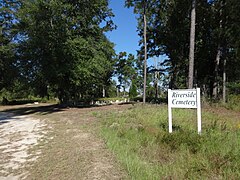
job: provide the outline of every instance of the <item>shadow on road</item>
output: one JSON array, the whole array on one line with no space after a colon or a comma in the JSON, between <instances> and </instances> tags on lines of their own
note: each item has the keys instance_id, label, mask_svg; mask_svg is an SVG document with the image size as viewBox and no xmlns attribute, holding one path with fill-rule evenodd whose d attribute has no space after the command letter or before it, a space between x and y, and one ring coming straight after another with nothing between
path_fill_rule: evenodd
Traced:
<instances>
[{"instance_id":1,"label":"shadow on road","mask_svg":"<svg viewBox=\"0 0 240 180\"><path fill-rule=\"evenodd\" d=\"M56 104L28 104L24 105L16 105L2 106L0 110L0 125L4 124L13 120L18 120L18 117L16 116L21 116L35 114L35 113L39 114L44 115L50 114L67 110L69 107L67 106ZM72 107L70 108L75 108L84 110L88 109L95 110L106 110L110 108L111 110L111 105L98 106L90 105L80 105L82 106ZM123 103L125 104L118 104L121 105L130 105L127 103L128 104Z\"/></svg>"},{"instance_id":2,"label":"shadow on road","mask_svg":"<svg viewBox=\"0 0 240 180\"><path fill-rule=\"evenodd\" d=\"M0 125L2 125L11 121L15 120L19 120L20 119L16 117L18 116L29 115L37 113L39 113L43 115L45 115L57 112L63 111L66 107L61 106L57 104L42 104L36 105L32 104L30 105L24 105L8 106L4 106L0 112Z\"/></svg>"},{"instance_id":3,"label":"shadow on road","mask_svg":"<svg viewBox=\"0 0 240 180\"><path fill-rule=\"evenodd\" d=\"M35 105L26 106L28 105L20 106L6 106L6 109L1 111L0 112L13 114L14 115L28 115L36 113L40 113L40 114L44 115L56 112L62 111L67 108L66 107L58 105L59 104L53 104L49 105L41 105L33 106ZM1 117L0 119L1 121Z\"/></svg>"}]
</instances>

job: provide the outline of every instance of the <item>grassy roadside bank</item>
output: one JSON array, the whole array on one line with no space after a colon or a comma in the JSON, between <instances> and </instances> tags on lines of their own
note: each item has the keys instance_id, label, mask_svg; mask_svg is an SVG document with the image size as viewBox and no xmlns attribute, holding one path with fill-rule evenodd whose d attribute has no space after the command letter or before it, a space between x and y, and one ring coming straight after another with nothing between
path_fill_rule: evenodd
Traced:
<instances>
[{"instance_id":1,"label":"grassy roadside bank","mask_svg":"<svg viewBox=\"0 0 240 180\"><path fill-rule=\"evenodd\" d=\"M185 178L198 179L240 179L240 121L240 112L233 117L230 111L220 109L219 111L203 109L202 114L202 127L203 131L201 136L197 135L197 128L196 111L189 109L173 109L173 134L168 133L167 107L150 105L144 106L138 105L124 111L112 112L101 112L95 115L102 119L101 132L106 141L109 148L115 153L119 160L127 170L132 179L187 179Z\"/></svg>"}]
</instances>

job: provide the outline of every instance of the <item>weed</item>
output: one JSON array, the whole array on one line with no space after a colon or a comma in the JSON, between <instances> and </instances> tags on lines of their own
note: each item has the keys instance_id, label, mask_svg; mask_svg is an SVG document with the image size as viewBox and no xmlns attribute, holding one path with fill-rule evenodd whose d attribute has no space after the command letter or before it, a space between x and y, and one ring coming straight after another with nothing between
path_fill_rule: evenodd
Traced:
<instances>
[{"instance_id":1,"label":"weed","mask_svg":"<svg viewBox=\"0 0 240 180\"><path fill-rule=\"evenodd\" d=\"M196 112L192 110L173 109L173 133L168 133L167 106L137 106L137 105L121 114L112 112L101 117L103 120L102 133L110 149L112 149L120 161L125 167L132 179L195 179L240 179L240 159L236 157L240 157L240 145L239 141L240 137L240 133L238 128L239 122L234 122L227 116L222 117L210 112L202 111L203 130L201 135L197 135L196 120ZM115 128L109 128L112 123L120 124Z\"/></svg>"},{"instance_id":2,"label":"weed","mask_svg":"<svg viewBox=\"0 0 240 180\"><path fill-rule=\"evenodd\" d=\"M172 134L166 133L160 138L158 139L161 139L161 143L163 143L170 147L170 149L171 151L180 150L180 147L183 146L187 147L191 153L196 153L200 150L202 143L202 137L196 134L196 132L189 132L184 131L180 132L177 132Z\"/></svg>"}]
</instances>

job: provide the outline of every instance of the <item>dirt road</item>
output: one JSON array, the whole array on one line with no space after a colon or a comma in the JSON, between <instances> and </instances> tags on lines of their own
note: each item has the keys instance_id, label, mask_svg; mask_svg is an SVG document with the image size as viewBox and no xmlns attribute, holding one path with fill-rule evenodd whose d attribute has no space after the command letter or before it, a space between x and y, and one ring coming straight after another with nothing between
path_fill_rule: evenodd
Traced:
<instances>
[{"instance_id":1,"label":"dirt road","mask_svg":"<svg viewBox=\"0 0 240 180\"><path fill-rule=\"evenodd\" d=\"M0 175L0 179L22 179L28 175L28 173L23 171L22 170L27 162L32 162L37 160L41 153L41 151L36 152L31 154L28 151L34 146L38 144L38 143L44 135L44 127L46 124L38 119L34 119L30 117L26 116L18 116L11 113L7 113L1 112L0 117Z\"/></svg>"},{"instance_id":2,"label":"dirt road","mask_svg":"<svg viewBox=\"0 0 240 180\"><path fill-rule=\"evenodd\" d=\"M10 110L6 110L6 108L0 107L0 179L6 180L23 179L112 179L127 179L127 175L117 162L115 158L106 148L105 142L97 135L98 127L97 119L92 115L103 110L109 110L109 107L91 108L60 108L56 106L49 105L25 106L10 107ZM119 109L119 106L111 106L110 109Z\"/></svg>"}]
</instances>

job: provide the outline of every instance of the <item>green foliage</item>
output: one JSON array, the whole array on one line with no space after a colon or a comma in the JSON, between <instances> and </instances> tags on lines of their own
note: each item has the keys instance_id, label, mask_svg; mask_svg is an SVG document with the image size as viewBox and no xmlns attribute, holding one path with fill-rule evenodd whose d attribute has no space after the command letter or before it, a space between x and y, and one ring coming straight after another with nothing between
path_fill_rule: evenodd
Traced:
<instances>
[{"instance_id":1,"label":"green foliage","mask_svg":"<svg viewBox=\"0 0 240 180\"><path fill-rule=\"evenodd\" d=\"M228 84L228 89L230 94L234 94L239 95L240 93L240 82L233 82Z\"/></svg>"},{"instance_id":2,"label":"green foliage","mask_svg":"<svg viewBox=\"0 0 240 180\"><path fill-rule=\"evenodd\" d=\"M109 85L105 87L106 89L105 93L106 91L106 97L113 98L113 97L117 97L117 88L116 81L115 80L111 80L109 83Z\"/></svg>"},{"instance_id":3,"label":"green foliage","mask_svg":"<svg viewBox=\"0 0 240 180\"><path fill-rule=\"evenodd\" d=\"M138 95L137 88L136 84L134 80L132 80L132 82L131 86L129 90L129 97L132 98L136 97Z\"/></svg>"},{"instance_id":4,"label":"green foliage","mask_svg":"<svg viewBox=\"0 0 240 180\"><path fill-rule=\"evenodd\" d=\"M227 1L223 0L217 1L197 1L196 8L196 22L195 53L195 75L194 84L204 89L205 93L212 97L213 93L213 89L216 88L216 84L222 85L223 71L226 72L229 82L237 82L240 76L239 45L239 26L240 26L238 13L240 5L239 1L235 0ZM133 7L135 13L139 14L138 23L138 31L141 38L139 43L142 45L139 55L143 55L143 12L145 7L147 18L147 38L148 56L150 57L159 56L165 54L168 58L161 64L166 66L169 77L169 88L186 88L187 84L188 74L189 38L190 32L190 19L191 1L185 0L152 0L154 1L144 0L140 1L136 0L126 0L125 3L127 7ZM221 52L220 61L215 60L219 51ZM226 60L226 65L224 65L224 60ZM218 89L222 89L221 87L217 87Z\"/></svg>"},{"instance_id":5,"label":"green foliage","mask_svg":"<svg viewBox=\"0 0 240 180\"><path fill-rule=\"evenodd\" d=\"M195 111L174 109L173 114L173 128L174 130L172 134L168 134L168 126L167 107L163 106L134 106L123 113L115 112L101 113L98 117L103 119L102 134L104 136L108 146L116 155L120 161L125 167L132 179L162 179L166 178L183 179L204 178L202 179L223 178L229 178L238 179L240 176L240 162L238 156L240 156L239 150L240 146L239 140L240 136L239 129L239 121L237 122L233 119L229 118L226 114L223 118L222 114L218 116L214 113L203 110L202 114L203 126L203 131L201 135L197 135L196 120L196 116Z\"/></svg>"},{"instance_id":6,"label":"green foliage","mask_svg":"<svg viewBox=\"0 0 240 180\"><path fill-rule=\"evenodd\" d=\"M122 51L115 59L114 45L106 37L104 33L115 28L111 19L114 15L108 5L109 0L79 0L75 1L55 0L49 1L45 0L23 1L13 0L15 1L0 1L0 90L3 88L17 97L30 95L43 97L56 96L63 103L78 101L82 99L91 99L102 96L102 89L106 90L106 96L115 96L117 91L111 82L111 77L115 74L124 90L130 86L130 96L136 96L136 89L141 93L143 75L143 14L144 10L147 17L147 44L149 57L164 55L168 57L160 66L166 66L167 75L164 80L170 88L185 88L188 76L189 35L191 2L186 0L125 0L126 7L134 7L134 12L138 14L138 33L141 38L139 43L142 47L139 51L137 60L133 55ZM240 27L239 16L240 0L197 1L197 8L195 66L195 84L203 89L204 93L211 97L216 84L220 93L224 70L226 72L229 85L230 93L238 93L239 86L240 68L239 31ZM149 86L148 91L148 96L153 97L154 91L153 87ZM221 52L219 65L216 60L217 52ZM153 78L148 76L151 82Z\"/></svg>"},{"instance_id":7,"label":"green foliage","mask_svg":"<svg viewBox=\"0 0 240 180\"><path fill-rule=\"evenodd\" d=\"M134 55L130 54L126 55L128 54L125 52L120 52L116 59L115 70L115 74L117 75L120 88L121 86L123 87L123 91L125 91L125 89L131 85L130 90L132 87L132 85L137 86L137 83L139 76L138 72L139 68L136 63L137 63L137 59L135 59ZM136 88L138 87L133 87Z\"/></svg>"},{"instance_id":8,"label":"green foliage","mask_svg":"<svg viewBox=\"0 0 240 180\"><path fill-rule=\"evenodd\" d=\"M186 147L192 153L196 153L200 150L202 143L202 137L197 134L195 133L197 132L183 131L178 132L171 134L167 133L162 136L157 138L160 139L161 143L163 143L167 145L171 151L175 151L180 149L182 145L183 146Z\"/></svg>"},{"instance_id":9,"label":"green foliage","mask_svg":"<svg viewBox=\"0 0 240 180\"><path fill-rule=\"evenodd\" d=\"M0 59L0 89L6 86L7 82L15 82L11 79L17 77L17 81L21 83L27 93L33 95L38 95L42 97L49 96L50 92L59 98L62 103L66 103L84 98L91 98L100 97L102 88L108 89L111 84L110 79L112 75L114 62L111 58L114 54L113 44L105 37L104 32L114 28L111 18L113 15L111 11L108 7L108 0L80 1L74 1L54 0L50 1L42 0L34 1L22 1L21 3L8 1L1 2L0 21L2 27L0 37L5 44L0 46L0 54L4 59ZM8 91L12 91L18 87L14 87ZM17 69L15 75L13 68Z\"/></svg>"},{"instance_id":10,"label":"green foliage","mask_svg":"<svg viewBox=\"0 0 240 180\"><path fill-rule=\"evenodd\" d=\"M17 1L4 1L0 2L0 91L4 88L8 89L12 87L14 81L17 77L17 73L18 71L16 66L16 62L15 55L17 45L16 44L13 40L16 36L17 32L16 31L16 27L14 22L16 19L16 12L19 8L19 1L15 0Z\"/></svg>"},{"instance_id":11,"label":"green foliage","mask_svg":"<svg viewBox=\"0 0 240 180\"><path fill-rule=\"evenodd\" d=\"M240 95L229 95L228 98L228 102L225 104L224 105L226 108L231 109L236 111L240 111Z\"/></svg>"}]
</instances>

